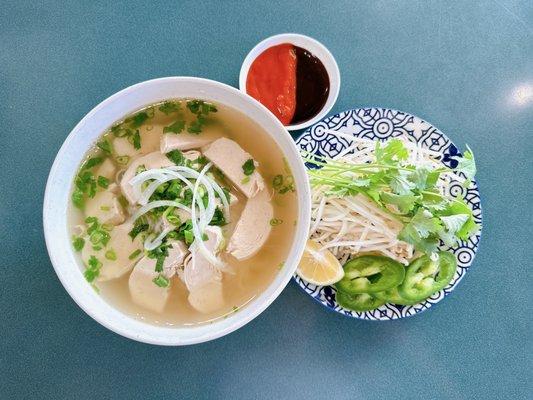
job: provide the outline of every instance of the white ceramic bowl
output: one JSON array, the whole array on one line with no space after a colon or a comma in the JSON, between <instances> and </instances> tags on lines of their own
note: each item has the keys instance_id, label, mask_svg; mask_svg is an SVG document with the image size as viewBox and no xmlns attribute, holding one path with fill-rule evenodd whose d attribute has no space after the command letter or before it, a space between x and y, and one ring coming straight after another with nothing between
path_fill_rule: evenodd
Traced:
<instances>
[{"instance_id":1,"label":"white ceramic bowl","mask_svg":"<svg viewBox=\"0 0 533 400\"><path fill-rule=\"evenodd\" d=\"M265 310L281 292L292 276L304 249L309 227L310 213L310 193L305 168L293 141L284 127L266 108L254 99L227 85L210 80L188 77L168 77L143 82L124 89L100 103L80 121L68 136L57 155L50 172L46 188L43 210L44 233L49 254L57 275L65 288L78 305L94 319L111 330L129 338L143 342L161 345L183 345L204 342L226 335L244 325ZM84 279L82 263L78 255L73 252L67 218L71 189L76 172L86 153L105 130L126 115L150 104L171 98L200 98L229 106L244 113L261 126L276 141L289 163L293 173L299 201L298 221L294 239L286 264L264 292L241 310L224 319L192 327L167 327L150 325L129 317L111 306L96 293Z\"/></svg>"},{"instance_id":2,"label":"white ceramic bowl","mask_svg":"<svg viewBox=\"0 0 533 400\"><path fill-rule=\"evenodd\" d=\"M250 67L254 60L265 50L273 46L285 43L289 43L307 50L320 59L327 71L330 81L330 89L328 97L321 111L314 117L308 120L298 124L285 126L287 130L297 130L309 127L327 115L335 103L338 97L341 81L339 69L335 59L328 49L322 44L314 39L304 35L292 33L285 33L272 36L258 43L248 54L244 60L240 70L239 83L240 90L246 93L246 81Z\"/></svg>"}]
</instances>

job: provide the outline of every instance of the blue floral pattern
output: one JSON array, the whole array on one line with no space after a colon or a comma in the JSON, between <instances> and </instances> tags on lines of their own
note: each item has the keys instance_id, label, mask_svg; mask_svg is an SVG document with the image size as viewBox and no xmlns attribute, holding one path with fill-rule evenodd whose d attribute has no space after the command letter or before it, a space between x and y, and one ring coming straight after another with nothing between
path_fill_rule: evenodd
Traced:
<instances>
[{"instance_id":1,"label":"blue floral pattern","mask_svg":"<svg viewBox=\"0 0 533 400\"><path fill-rule=\"evenodd\" d=\"M335 156L348 146L348 140L327 132L333 131L374 140L385 140L392 137L403 136L425 148L444 153L442 162L449 167L456 167L457 161L452 157L460 155L456 146L439 130L424 120L410 114L395 110L380 108L362 108L343 112L327 118L307 129L295 142L301 149L311 153L329 157ZM452 247L442 246L441 249L455 253L458 265L457 271L448 286L417 305L407 306L386 304L375 310L364 312L357 312L345 309L336 302L336 289L329 286L322 287L305 282L295 274L294 279L304 291L327 308L350 317L369 320L391 320L411 316L428 309L451 293L463 277L473 261L479 245L481 231L466 240ZM475 181L468 190L458 182L452 182L449 193L455 197L463 197L473 212L476 221L481 227L482 215L478 186Z\"/></svg>"}]
</instances>

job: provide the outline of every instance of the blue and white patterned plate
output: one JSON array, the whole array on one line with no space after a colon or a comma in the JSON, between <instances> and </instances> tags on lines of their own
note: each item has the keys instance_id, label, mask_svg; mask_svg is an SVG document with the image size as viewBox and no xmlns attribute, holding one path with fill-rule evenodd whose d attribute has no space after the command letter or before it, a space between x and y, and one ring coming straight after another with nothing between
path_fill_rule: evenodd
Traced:
<instances>
[{"instance_id":1,"label":"blue and white patterned plate","mask_svg":"<svg viewBox=\"0 0 533 400\"><path fill-rule=\"evenodd\" d=\"M327 132L329 130L337 131L374 140L385 140L392 137L405 136L425 148L444 153L443 162L446 166L455 167L457 162L453 157L460 154L456 146L439 130L427 122L413 115L399 111L381 108L362 108L343 112L325 119L306 130L296 141L297 145L305 151L329 157L335 156L349 145L348 141ZM336 289L329 286L320 287L306 282L295 274L294 279L303 290L327 308L350 317L368 320L391 320L411 316L428 309L451 293L465 274L472 263L478 248L481 231L453 247L442 246L441 249L454 252L458 263L458 268L450 284L445 288L424 301L415 305L409 306L386 304L373 311L357 312L343 308L336 301ZM476 221L481 228L482 216L479 193L476 182L467 190L458 182L452 183L450 193L456 197L462 196L472 210Z\"/></svg>"}]
</instances>

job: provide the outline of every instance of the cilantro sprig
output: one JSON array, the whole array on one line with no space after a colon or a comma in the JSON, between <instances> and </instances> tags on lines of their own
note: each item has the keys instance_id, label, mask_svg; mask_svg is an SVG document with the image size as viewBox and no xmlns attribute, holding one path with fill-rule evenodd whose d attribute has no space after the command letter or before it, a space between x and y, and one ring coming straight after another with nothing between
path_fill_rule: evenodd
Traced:
<instances>
[{"instance_id":1,"label":"cilantro sprig","mask_svg":"<svg viewBox=\"0 0 533 400\"><path fill-rule=\"evenodd\" d=\"M377 141L372 162L359 164L346 163L339 160L331 160L305 153L304 158L307 163L319 167L308 171L312 186L326 186L328 195L345 196L363 195L370 199L386 212L402 223L403 227L398 236L399 239L411 244L419 251L428 254L435 252L441 241L450 246L461 240L467 240L478 228L471 211L463 199L441 193L437 185L440 175L452 171L465 177L465 186L469 186L476 173L476 168L474 156L470 148L461 156L457 156L457 166L453 168L422 165L412 165L408 164L409 150L400 139L392 139L384 144ZM281 180L278 175L273 183L275 188L281 186Z\"/></svg>"}]
</instances>

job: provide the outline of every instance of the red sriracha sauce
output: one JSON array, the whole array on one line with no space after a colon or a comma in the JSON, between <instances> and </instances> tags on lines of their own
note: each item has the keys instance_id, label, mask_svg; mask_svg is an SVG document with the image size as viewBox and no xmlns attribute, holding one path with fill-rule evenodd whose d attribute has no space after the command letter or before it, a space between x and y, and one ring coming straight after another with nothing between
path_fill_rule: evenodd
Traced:
<instances>
[{"instance_id":1,"label":"red sriracha sauce","mask_svg":"<svg viewBox=\"0 0 533 400\"><path fill-rule=\"evenodd\" d=\"M267 49L256 58L252 64L248 73L246 84L246 92L264 105L285 125L289 125L293 118L296 108L296 56L293 44L281 44Z\"/></svg>"}]
</instances>

